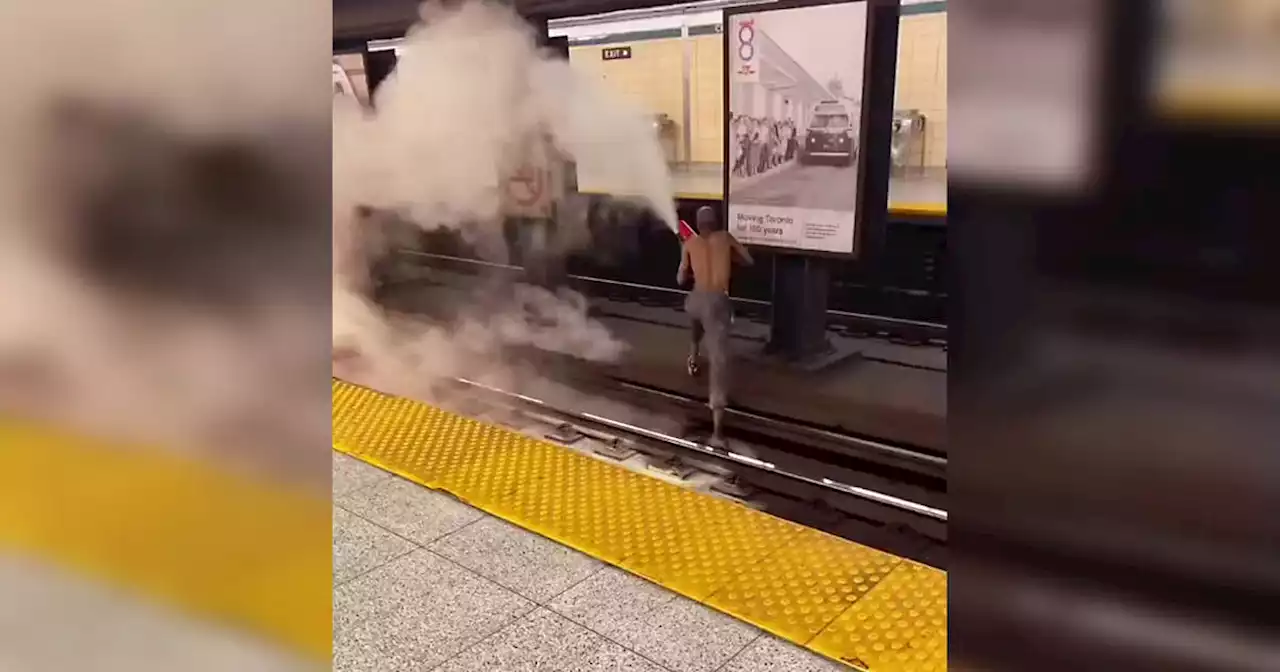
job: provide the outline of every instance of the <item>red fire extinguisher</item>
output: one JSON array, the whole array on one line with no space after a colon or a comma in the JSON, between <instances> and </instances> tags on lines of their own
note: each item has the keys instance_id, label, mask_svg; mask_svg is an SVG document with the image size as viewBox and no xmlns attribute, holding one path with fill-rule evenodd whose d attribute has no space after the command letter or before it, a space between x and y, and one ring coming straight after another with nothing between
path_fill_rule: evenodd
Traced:
<instances>
[{"instance_id":1,"label":"red fire extinguisher","mask_svg":"<svg viewBox=\"0 0 1280 672\"><path fill-rule=\"evenodd\" d=\"M688 241L689 239L698 235L696 231L684 220L679 220L679 230L678 234L682 243Z\"/></svg>"}]
</instances>

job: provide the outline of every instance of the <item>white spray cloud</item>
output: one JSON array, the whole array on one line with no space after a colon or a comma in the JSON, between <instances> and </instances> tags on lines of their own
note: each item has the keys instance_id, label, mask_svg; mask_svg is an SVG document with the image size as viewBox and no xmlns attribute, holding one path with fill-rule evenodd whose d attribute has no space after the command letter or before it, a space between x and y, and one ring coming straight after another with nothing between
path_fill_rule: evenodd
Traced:
<instances>
[{"instance_id":1,"label":"white spray cloud","mask_svg":"<svg viewBox=\"0 0 1280 672\"><path fill-rule=\"evenodd\" d=\"M360 363L393 381L461 373L468 365L499 367L510 345L535 345L601 359L616 356L617 346L573 302L533 291L513 304L554 319L520 320L508 309L471 314L450 330L389 317L358 290L367 269L363 238L351 214L358 203L406 211L421 225L467 226L483 235L495 233L500 183L525 132L536 127L555 136L558 149L582 161L608 155L667 219L673 219L665 164L642 116L575 78L566 66L534 58L533 38L508 9L470 4L417 31L375 117L334 106L325 72L315 70L314 53L328 50L328 11L281 0L230 6L157 0L102 0L80 7L70 22L62 6L9 3L0 12L0 35L12 53L39 55L23 62L23 76L8 78L0 113L0 307L0 413L25 414L112 432L151 445L243 456L326 478L330 363L322 334L329 307L315 292L326 281L324 256L333 250L332 334L339 347L349 339L396 355ZM326 202L314 199L332 181L333 232L325 231Z\"/></svg>"},{"instance_id":2,"label":"white spray cloud","mask_svg":"<svg viewBox=\"0 0 1280 672\"><path fill-rule=\"evenodd\" d=\"M608 94L597 82L573 70L567 62L540 51L530 27L507 6L478 0L450 10L428 3L422 13L431 19L412 29L402 45L397 68L377 92L377 112L370 120L345 111L335 121L335 181L345 182L336 197L382 207L406 209L418 223L453 225L470 220L490 221L499 215L506 177L516 170L530 140L549 133L557 149L578 163L606 169L611 181L648 204L674 232L676 221L669 169L649 119L638 109ZM340 212L355 203L335 200Z\"/></svg>"},{"instance_id":3,"label":"white spray cloud","mask_svg":"<svg viewBox=\"0 0 1280 672\"><path fill-rule=\"evenodd\" d=\"M369 258L381 253L367 218L355 216L358 208L368 206L398 214L424 228L444 227L456 230L485 250L501 239L507 181L540 143L549 139L553 152L599 173L598 166L674 230L676 222L670 174L659 142L644 112L608 94L598 83L573 70L567 62L539 49L531 28L506 5L475 0L449 10L431 3L423 7L424 22L408 33L396 69L375 95L376 111L361 111L351 100L339 99L334 114L334 346L360 352L360 361L338 361L336 373L382 389L424 395L431 382L450 377L512 377L524 369L511 359L512 351L527 346L598 361L615 360L624 348L600 323L588 317L585 299L571 292L522 287L502 301L469 305L448 325L390 318L367 297ZM559 219L563 231L568 219L562 206Z\"/></svg>"}]
</instances>

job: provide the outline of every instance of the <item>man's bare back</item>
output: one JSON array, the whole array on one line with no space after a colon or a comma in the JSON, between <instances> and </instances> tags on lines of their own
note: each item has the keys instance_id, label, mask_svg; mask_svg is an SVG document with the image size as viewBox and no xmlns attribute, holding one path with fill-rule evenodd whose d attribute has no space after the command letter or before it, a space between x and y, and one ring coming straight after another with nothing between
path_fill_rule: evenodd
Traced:
<instances>
[{"instance_id":1,"label":"man's bare back","mask_svg":"<svg viewBox=\"0 0 1280 672\"><path fill-rule=\"evenodd\" d=\"M732 271L733 257L736 253L742 262L750 265L751 261L749 253L729 232L721 230L694 236L684 243L679 275L680 284L684 284L688 272L692 270L695 291L724 293L728 292Z\"/></svg>"}]
</instances>

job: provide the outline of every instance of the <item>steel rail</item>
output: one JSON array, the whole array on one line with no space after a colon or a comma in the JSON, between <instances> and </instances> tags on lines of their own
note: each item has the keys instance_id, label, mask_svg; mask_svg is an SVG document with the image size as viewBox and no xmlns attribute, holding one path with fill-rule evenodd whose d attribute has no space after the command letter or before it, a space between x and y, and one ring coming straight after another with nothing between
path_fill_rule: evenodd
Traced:
<instances>
[{"instance_id":1,"label":"steel rail","mask_svg":"<svg viewBox=\"0 0 1280 672\"><path fill-rule=\"evenodd\" d=\"M858 446L903 459L928 464L945 470L947 463L947 457L928 454L882 442L855 436L842 434L817 427L800 424L793 424L749 411L731 408L725 408L725 414L784 429L796 428L802 433L836 442ZM666 390L614 378L615 383L622 387L692 405L705 405L697 399Z\"/></svg>"},{"instance_id":2,"label":"steel rail","mask_svg":"<svg viewBox=\"0 0 1280 672\"><path fill-rule=\"evenodd\" d=\"M937 323L900 318L835 310L827 310L829 314L844 318L879 322L930 329L946 334L947 325ZM477 259L406 249L396 250L403 254L439 259L511 271L521 271L523 267ZM676 295L684 295L685 291L672 288L588 276L568 275L570 279L582 282L611 285L635 289L659 292ZM739 297L730 297L734 302L762 306L773 305L768 301Z\"/></svg>"},{"instance_id":3,"label":"steel rail","mask_svg":"<svg viewBox=\"0 0 1280 672\"><path fill-rule=\"evenodd\" d=\"M726 450L718 450L710 446L591 413L570 411L556 407L540 399L523 394L509 391L464 378L455 378L456 381L470 387L523 402L561 416L599 425L618 431L729 461L787 478L856 497L879 504L937 520L946 523L948 516L948 511L871 489L839 482L829 478L816 478L784 470L771 463L749 456Z\"/></svg>"}]
</instances>

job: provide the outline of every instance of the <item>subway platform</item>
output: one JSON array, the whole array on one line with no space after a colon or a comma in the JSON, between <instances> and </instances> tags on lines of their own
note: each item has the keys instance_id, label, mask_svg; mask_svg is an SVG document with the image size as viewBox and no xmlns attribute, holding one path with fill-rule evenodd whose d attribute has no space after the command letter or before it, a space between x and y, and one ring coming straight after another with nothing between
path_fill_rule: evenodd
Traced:
<instances>
[{"instance_id":1,"label":"subway platform","mask_svg":"<svg viewBox=\"0 0 1280 672\"><path fill-rule=\"evenodd\" d=\"M334 670L641 670L654 671L849 670L946 670L946 574L936 569L764 514L733 501L689 489L546 440L439 408L334 380Z\"/></svg>"}]
</instances>

